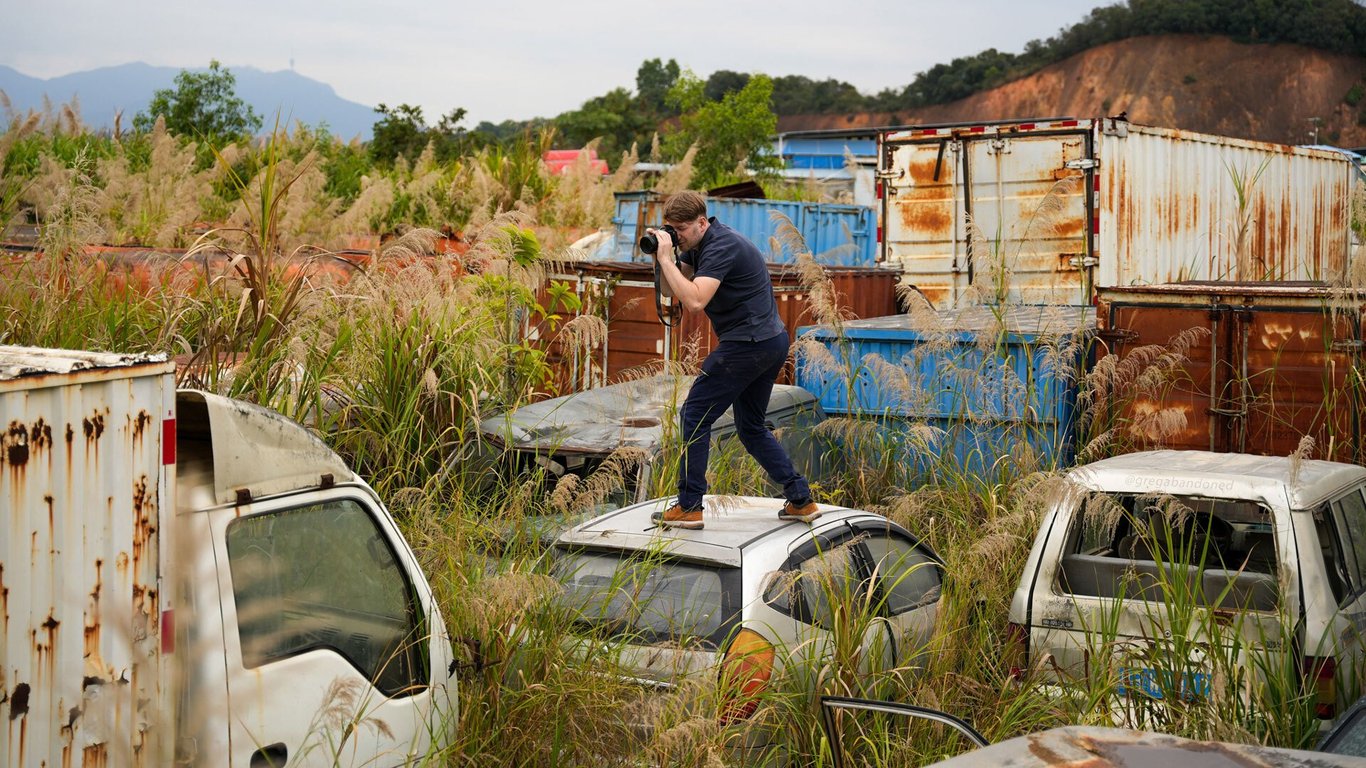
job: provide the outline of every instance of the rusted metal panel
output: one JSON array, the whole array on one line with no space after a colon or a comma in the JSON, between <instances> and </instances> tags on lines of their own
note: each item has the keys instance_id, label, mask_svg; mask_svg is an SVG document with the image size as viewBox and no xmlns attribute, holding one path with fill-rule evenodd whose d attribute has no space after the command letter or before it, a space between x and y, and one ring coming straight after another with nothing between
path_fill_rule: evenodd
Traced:
<instances>
[{"instance_id":1,"label":"rusted metal panel","mask_svg":"<svg viewBox=\"0 0 1366 768\"><path fill-rule=\"evenodd\" d=\"M1106 286L1165 283L1189 280L1333 280L1341 277L1348 261L1353 170L1345 156L1321 150L1199 134L1183 131L1119 123L1096 133L1101 177L1099 201L1099 285Z\"/></svg>"},{"instance_id":2,"label":"rusted metal panel","mask_svg":"<svg viewBox=\"0 0 1366 768\"><path fill-rule=\"evenodd\" d=\"M1011 766L1015 768L1134 768L1159 765L1193 768L1249 768L1253 766L1276 766L1280 768L1345 768L1360 764L1360 759L1347 755L1226 742L1192 740L1167 734L1092 726L1065 726L1017 737L932 764L925 768L973 768L977 766Z\"/></svg>"},{"instance_id":3,"label":"rusted metal panel","mask_svg":"<svg viewBox=\"0 0 1366 768\"><path fill-rule=\"evenodd\" d=\"M1122 360L1148 345L1167 345L1180 334L1195 334L1182 362L1158 387L1145 388L1119 404L1115 414L1127 430L1120 438L1138 447L1168 447L1288 456L1306 434L1315 440L1314 457L1359 463L1366 459L1362 430L1366 425L1366 392L1361 374L1363 296L1315 283L1190 282L1179 284L1101 289L1097 317L1112 352ZM1140 425L1163 411L1180 417L1166 420L1160 431Z\"/></svg>"},{"instance_id":4,"label":"rusted metal panel","mask_svg":"<svg viewBox=\"0 0 1366 768\"><path fill-rule=\"evenodd\" d=\"M162 611L172 607L171 583L161 578L173 553L158 545L173 521L172 486L174 452L163 443L167 424L173 425L174 367L163 358L0 347L0 490L6 526L0 551L0 606L3 610L0 658L4 726L0 728L0 753L6 766L101 765L163 765L168 763L174 734L168 666L161 649Z\"/></svg>"},{"instance_id":5,"label":"rusted metal panel","mask_svg":"<svg viewBox=\"0 0 1366 768\"><path fill-rule=\"evenodd\" d=\"M1105 119L1023 122L890 131L880 136L879 167L883 226L881 256L940 309L1001 297L1013 303L1090 304L1095 288L1199 279L1278 280L1331 280L1341 276L1350 255L1349 219L1355 171L1344 155L1320 150L1198 134Z\"/></svg>"},{"instance_id":6,"label":"rusted metal panel","mask_svg":"<svg viewBox=\"0 0 1366 768\"><path fill-rule=\"evenodd\" d=\"M554 372L553 391L565 393L596 386L668 360L699 361L718 343L704 313L684 313L673 329L666 329L656 312L653 271L650 264L630 262L575 262L547 279L570 285L583 301L583 311L606 319L608 331L605 344L591 351L566 348L560 333L541 322L529 332L546 354ZM896 297L897 272L881 268L823 266L837 300L849 318L887 316L898 312ZM792 265L769 264L769 268L780 316L791 335L798 327L817 321L810 310L810 288L802 283L798 268ZM790 368L780 378L778 383L792 383Z\"/></svg>"},{"instance_id":7,"label":"rusted metal panel","mask_svg":"<svg viewBox=\"0 0 1366 768\"><path fill-rule=\"evenodd\" d=\"M904 271L904 281L919 288L936 308L947 309L995 294L995 285L1008 276L1011 298L1018 303L1082 303L1081 258L1088 252L1086 188L1083 169L1067 167L1090 155L1088 133L1073 127L1063 131L1036 134L1001 132L958 132L911 137L903 143L888 143L885 152L890 164L885 185L884 260Z\"/></svg>"}]
</instances>

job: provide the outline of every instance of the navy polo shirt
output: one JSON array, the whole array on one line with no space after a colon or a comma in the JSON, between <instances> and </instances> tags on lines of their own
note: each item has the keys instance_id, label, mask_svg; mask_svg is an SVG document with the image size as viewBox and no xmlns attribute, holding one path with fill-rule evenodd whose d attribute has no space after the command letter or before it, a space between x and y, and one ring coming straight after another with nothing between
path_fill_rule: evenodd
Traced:
<instances>
[{"instance_id":1,"label":"navy polo shirt","mask_svg":"<svg viewBox=\"0 0 1366 768\"><path fill-rule=\"evenodd\" d=\"M778 313L768 269L757 247L733 229L709 217L709 226L696 247L680 256L680 261L693 267L695 277L712 277L721 283L705 310L719 340L726 341L766 341L787 330Z\"/></svg>"}]
</instances>

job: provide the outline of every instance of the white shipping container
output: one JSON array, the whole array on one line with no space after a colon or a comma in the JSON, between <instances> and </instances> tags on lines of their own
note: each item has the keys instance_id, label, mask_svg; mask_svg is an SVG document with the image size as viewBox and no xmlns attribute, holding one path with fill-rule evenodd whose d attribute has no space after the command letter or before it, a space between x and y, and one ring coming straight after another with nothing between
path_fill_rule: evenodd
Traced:
<instances>
[{"instance_id":1,"label":"white shipping container","mask_svg":"<svg viewBox=\"0 0 1366 768\"><path fill-rule=\"evenodd\" d=\"M882 226L878 259L902 270L904 283L917 287L936 308L951 308L967 301L999 299L1026 304L1090 304L1096 288L1196 280L1334 280L1343 276L1350 259L1350 203L1357 176L1351 162L1341 153L1143 126L1108 118L1018 122L888 131L879 136L879 192Z\"/></svg>"},{"instance_id":2,"label":"white shipping container","mask_svg":"<svg viewBox=\"0 0 1366 768\"><path fill-rule=\"evenodd\" d=\"M175 518L168 485L174 471L174 366L162 356L134 356L62 350L29 350L26 356L7 355L0 367L0 495L6 525L0 544L0 605L4 625L0 637L0 701L6 727L0 727L0 752L5 766L102 765L165 765L171 760L175 727L164 714L174 711L168 657L162 651L170 582L163 579L171 552L159 545Z\"/></svg>"}]
</instances>

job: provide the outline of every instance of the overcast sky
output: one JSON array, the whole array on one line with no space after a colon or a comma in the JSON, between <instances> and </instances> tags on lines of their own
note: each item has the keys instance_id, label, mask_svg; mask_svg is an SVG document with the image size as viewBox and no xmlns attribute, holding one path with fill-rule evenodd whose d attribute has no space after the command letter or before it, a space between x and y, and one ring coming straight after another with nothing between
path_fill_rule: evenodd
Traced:
<instances>
[{"instance_id":1,"label":"overcast sky","mask_svg":"<svg viewBox=\"0 0 1366 768\"><path fill-rule=\"evenodd\" d=\"M685 0L675 3L592 0L509 0L474 3L463 0L334 0L325 3L294 0L130 0L0 0L0 63L39 79L136 61L181 68L205 67L214 58L230 69L248 65L268 72L289 69L333 86L341 97L367 105L408 103L419 106L430 124L457 106L468 110L467 127L479 122L554 116L619 86L634 90L636 70L648 58L671 59L703 78L717 70L842 79L867 94L905 85L928 67L989 48L1018 53L1029 40L1050 37L1111 0L820 0Z\"/></svg>"}]
</instances>

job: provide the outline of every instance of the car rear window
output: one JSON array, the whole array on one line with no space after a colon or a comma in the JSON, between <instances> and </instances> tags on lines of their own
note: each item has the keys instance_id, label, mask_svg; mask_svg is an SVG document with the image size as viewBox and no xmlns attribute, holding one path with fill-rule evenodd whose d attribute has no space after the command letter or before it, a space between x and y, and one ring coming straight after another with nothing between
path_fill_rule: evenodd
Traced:
<instances>
[{"instance_id":1,"label":"car rear window","mask_svg":"<svg viewBox=\"0 0 1366 768\"><path fill-rule=\"evenodd\" d=\"M735 611L729 604L727 582L739 582L739 570L651 556L639 556L600 552L559 550L553 566L553 575L565 589L557 598L561 607L574 613L576 623L597 632L614 636L632 635L653 643L699 644L713 648L724 639Z\"/></svg>"},{"instance_id":2,"label":"car rear window","mask_svg":"<svg viewBox=\"0 0 1366 768\"><path fill-rule=\"evenodd\" d=\"M1278 572L1272 512L1257 502L1197 497L1091 493L1073 519L1060 569L1059 588L1069 594L1102 597L1125 597L1159 601L1169 599L1174 588L1188 593L1195 603L1228 609L1275 610L1279 602Z\"/></svg>"}]
</instances>

